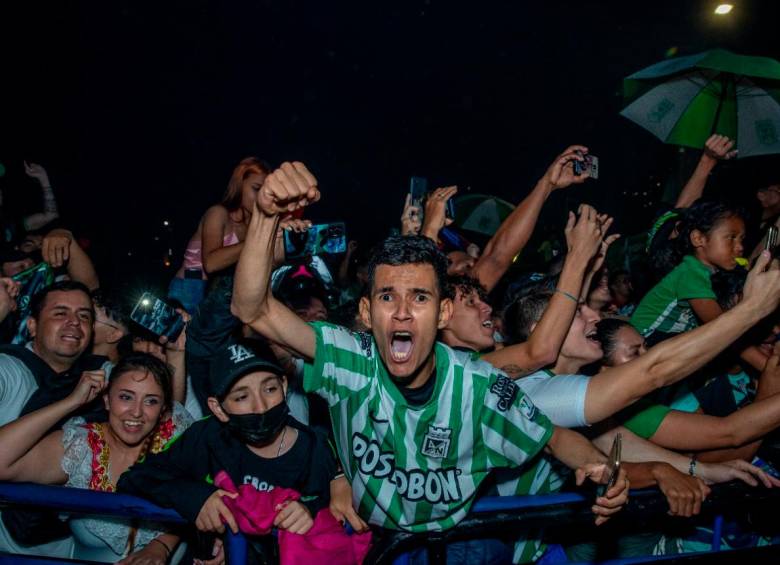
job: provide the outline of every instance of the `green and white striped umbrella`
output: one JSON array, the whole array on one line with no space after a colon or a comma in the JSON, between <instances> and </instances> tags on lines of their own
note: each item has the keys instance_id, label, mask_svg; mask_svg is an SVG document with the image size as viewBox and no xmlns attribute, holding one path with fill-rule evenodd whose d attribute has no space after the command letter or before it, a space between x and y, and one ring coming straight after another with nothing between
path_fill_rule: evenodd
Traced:
<instances>
[{"instance_id":1,"label":"green and white striped umbrella","mask_svg":"<svg viewBox=\"0 0 780 565\"><path fill-rule=\"evenodd\" d=\"M649 131L665 143L702 149L707 138L715 132L735 139L739 157L780 153L780 62L770 58L738 55L722 49L715 49L699 54L676 58L658 63L631 75L624 80L624 93L628 103L621 114Z\"/></svg>"},{"instance_id":2,"label":"green and white striped umbrella","mask_svg":"<svg viewBox=\"0 0 780 565\"><path fill-rule=\"evenodd\" d=\"M459 228L488 236L492 236L501 224L511 213L514 208L512 204L494 196L479 194L468 194L455 197L455 225Z\"/></svg>"}]
</instances>

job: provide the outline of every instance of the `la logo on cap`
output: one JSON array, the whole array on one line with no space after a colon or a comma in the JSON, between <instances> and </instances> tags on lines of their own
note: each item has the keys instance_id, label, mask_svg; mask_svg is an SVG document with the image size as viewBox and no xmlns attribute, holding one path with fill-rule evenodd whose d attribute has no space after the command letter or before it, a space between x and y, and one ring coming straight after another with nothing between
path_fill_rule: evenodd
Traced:
<instances>
[{"instance_id":1,"label":"la logo on cap","mask_svg":"<svg viewBox=\"0 0 780 565\"><path fill-rule=\"evenodd\" d=\"M231 353L230 360L234 363L239 363L255 356L253 353L241 345L234 344L229 346L228 348Z\"/></svg>"}]
</instances>

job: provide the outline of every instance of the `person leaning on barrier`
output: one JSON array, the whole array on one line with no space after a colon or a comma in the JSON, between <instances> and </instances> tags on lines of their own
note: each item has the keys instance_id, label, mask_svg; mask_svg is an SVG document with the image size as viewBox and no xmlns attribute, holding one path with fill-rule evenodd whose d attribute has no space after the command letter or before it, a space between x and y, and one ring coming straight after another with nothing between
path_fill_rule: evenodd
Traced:
<instances>
[{"instance_id":1,"label":"person leaning on barrier","mask_svg":"<svg viewBox=\"0 0 780 565\"><path fill-rule=\"evenodd\" d=\"M119 480L117 490L144 497L157 504L173 508L202 532L223 534L226 526L237 534L238 519L223 501L223 497L236 498L236 493L218 487L220 471L226 473L234 485L267 494L276 489L296 489L302 500L286 502L274 517L273 526L302 536L311 529L318 512L328 506L330 482L336 474L336 462L325 433L303 425L290 416L286 398L287 380L270 350L257 341L243 340L224 345L216 354L209 375L207 403L212 415L197 422L159 453L132 467ZM252 545L262 563L271 561L278 552L272 536L252 537ZM224 556L221 539L216 539L212 548L218 562ZM258 522L263 519L262 510L256 509Z\"/></svg>"},{"instance_id":2,"label":"person leaning on barrier","mask_svg":"<svg viewBox=\"0 0 780 565\"><path fill-rule=\"evenodd\" d=\"M421 236L391 237L381 243L369 266L369 295L360 300L361 317L371 333L356 334L327 323L306 324L270 294L269 284L276 227L282 213L315 203L320 196L316 180L302 163L285 163L268 177L260 193L237 268L232 311L262 335L307 359L303 388L325 398L330 407L339 455L353 492L353 502L368 523L395 529L417 532L452 528L467 514L480 485L492 468L522 465L544 448L576 471L580 484L587 476L598 483L605 479L605 456L579 434L553 426L512 381L486 363L475 361L435 341L437 330L447 324L453 306L443 290L447 261L430 240ZM594 507L599 525L620 509L627 500L627 482L622 474L616 485Z\"/></svg>"},{"instance_id":3,"label":"person leaning on barrier","mask_svg":"<svg viewBox=\"0 0 780 565\"><path fill-rule=\"evenodd\" d=\"M678 382L703 366L766 316L774 312L780 303L780 271L777 266L770 266L770 254L764 252L746 279L743 300L732 309L700 327L658 344L642 355L622 365L607 368L593 377L578 374L581 368L602 358L603 352L600 343L595 339L596 325L600 318L598 313L581 303L569 329L557 360L549 369L534 373L517 381L521 388L558 424L569 427L586 426L602 421L657 389ZM539 292L519 299L506 313L507 325L515 328L514 341L526 339L535 328L552 296L551 292Z\"/></svg>"},{"instance_id":4,"label":"person leaning on barrier","mask_svg":"<svg viewBox=\"0 0 780 565\"><path fill-rule=\"evenodd\" d=\"M0 480L62 485L112 493L119 477L130 465L147 455L159 452L172 437L185 429L193 421L182 405L173 402L171 371L164 362L144 353L134 353L122 358L112 371L107 383L105 370L86 371L67 397L37 409L0 428ZM68 522L75 543L71 557L83 561L115 562L121 559L121 565L164 565L170 558L179 541L178 536L144 525L139 526L130 520L73 517ZM88 422L80 417L70 418L62 428L50 431L61 419L69 417L96 400L106 407L106 421Z\"/></svg>"},{"instance_id":5,"label":"person leaning on barrier","mask_svg":"<svg viewBox=\"0 0 780 565\"><path fill-rule=\"evenodd\" d=\"M31 315L27 323L32 339L26 346L8 345L0 346L0 425L4 425L23 415L62 399L72 392L83 372L102 368L106 359L85 353L93 336L94 309L88 289L80 283L66 281L51 285L34 296L31 302ZM3 511L0 529L0 549L14 553L63 556L70 552L69 530L66 525L57 519L56 514L13 509ZM102 410L101 405L94 402L83 408L81 414L91 420ZM51 428L58 428L64 423L64 419L53 424Z\"/></svg>"}]
</instances>

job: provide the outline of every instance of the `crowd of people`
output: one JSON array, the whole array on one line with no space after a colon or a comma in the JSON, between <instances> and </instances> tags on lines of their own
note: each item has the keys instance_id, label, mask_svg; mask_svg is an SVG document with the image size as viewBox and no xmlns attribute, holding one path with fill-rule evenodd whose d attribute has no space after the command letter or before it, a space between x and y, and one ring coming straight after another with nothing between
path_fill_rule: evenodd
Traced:
<instances>
[{"instance_id":1,"label":"crowd of people","mask_svg":"<svg viewBox=\"0 0 780 565\"><path fill-rule=\"evenodd\" d=\"M360 563L374 542L394 531L421 533L456 528L479 497L545 494L574 489L591 494L594 525L619 520L632 488L658 487L677 521L605 541L597 526L573 539L559 538L540 529L448 544L447 563L528 563L680 553L700 549L707 532L694 519L714 484L740 480L755 488L780 487L774 432L780 425L780 269L772 247L780 221L780 184L763 185L757 193L762 212L760 219L707 193L707 178L719 162L735 157L732 140L713 134L678 199L647 226L642 271L625 261L610 271L613 218L584 203L568 213L561 248L538 273L523 267L523 257L549 195L587 181L587 146L568 146L480 249L454 224L449 203L457 196L457 187L436 188L421 201L407 196L399 225L375 245L319 245L317 254L294 254L285 243L292 234L341 234L315 230L306 216L309 205L338 196L321 192L315 175L300 161L272 167L257 157L243 158L234 169L222 200L204 213L158 310L179 324L151 326L135 314L139 307L105 289L89 255L60 218L49 175L41 165L25 163L26 173L40 184L44 210L16 221L2 214L4 246L0 260L0 479L133 494L177 511L188 524L179 526L6 507L0 513L0 551L130 565L174 563L224 564L226 530L247 533L253 562ZM779 531L760 531L735 519L725 527L723 543L734 548L776 543ZM622 444L620 466L611 459L615 443ZM427 563L425 550L416 550L410 561Z\"/></svg>"}]
</instances>

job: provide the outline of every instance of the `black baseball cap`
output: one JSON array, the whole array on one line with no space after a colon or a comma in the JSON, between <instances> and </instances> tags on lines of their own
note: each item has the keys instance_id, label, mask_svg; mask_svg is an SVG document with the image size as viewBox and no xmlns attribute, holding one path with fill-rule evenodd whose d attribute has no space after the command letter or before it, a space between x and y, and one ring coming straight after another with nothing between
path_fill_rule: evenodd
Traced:
<instances>
[{"instance_id":1,"label":"black baseball cap","mask_svg":"<svg viewBox=\"0 0 780 565\"><path fill-rule=\"evenodd\" d=\"M260 371L270 372L281 376L285 373L278 364L275 357L269 347L265 344L256 340L243 339L229 344L218 352L211 365L208 381L208 395L220 398L224 397L229 391L232 385L240 378L249 373Z\"/></svg>"}]
</instances>

